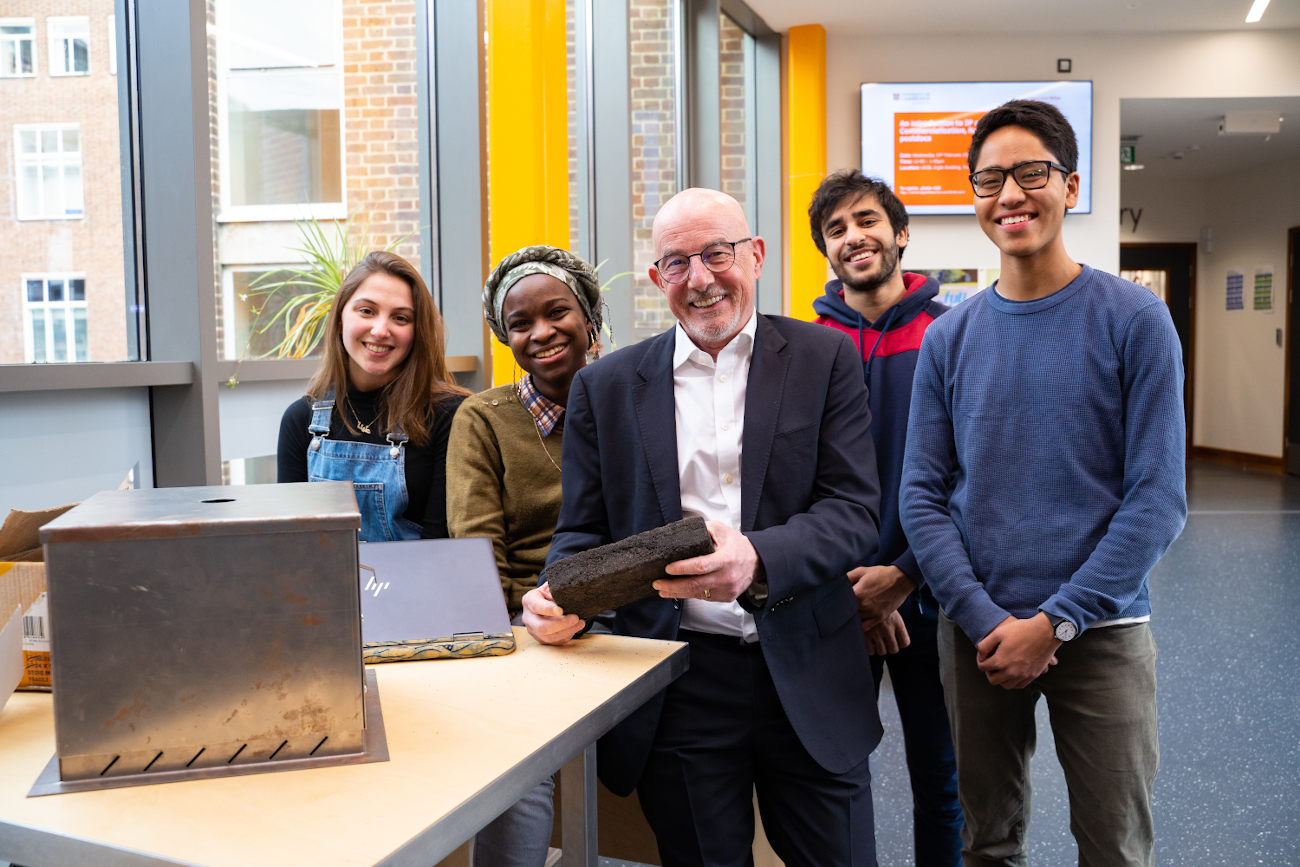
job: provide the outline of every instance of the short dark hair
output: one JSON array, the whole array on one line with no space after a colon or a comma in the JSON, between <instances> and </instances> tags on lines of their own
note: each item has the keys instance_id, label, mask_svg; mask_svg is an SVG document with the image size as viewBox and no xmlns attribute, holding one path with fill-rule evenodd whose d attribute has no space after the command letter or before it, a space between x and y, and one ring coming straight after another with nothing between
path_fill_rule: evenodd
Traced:
<instances>
[{"instance_id":1,"label":"short dark hair","mask_svg":"<svg viewBox=\"0 0 1300 867\"><path fill-rule=\"evenodd\" d=\"M884 181L868 177L856 169L843 169L828 176L817 189L808 210L812 237L819 251L825 256L827 252L822 227L838 207L847 201L856 201L866 195L873 195L886 214L895 237L908 227L908 216L904 205Z\"/></svg>"},{"instance_id":2,"label":"short dark hair","mask_svg":"<svg viewBox=\"0 0 1300 867\"><path fill-rule=\"evenodd\" d=\"M1054 156L1057 162L1073 174L1077 170L1078 158L1078 147L1075 132L1066 118L1055 106L1045 102L1034 100L1012 100L985 114L978 122L974 131L968 156L968 164L971 172L975 171L982 147L988 136L997 130L1009 126L1018 126L1034 134Z\"/></svg>"}]
</instances>

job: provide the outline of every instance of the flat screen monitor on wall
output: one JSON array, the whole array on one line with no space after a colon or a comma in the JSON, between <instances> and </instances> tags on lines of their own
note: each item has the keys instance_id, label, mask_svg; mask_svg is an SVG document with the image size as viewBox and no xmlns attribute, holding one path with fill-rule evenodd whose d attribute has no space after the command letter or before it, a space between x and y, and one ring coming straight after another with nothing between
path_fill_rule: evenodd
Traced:
<instances>
[{"instance_id":1,"label":"flat screen monitor on wall","mask_svg":"<svg viewBox=\"0 0 1300 867\"><path fill-rule=\"evenodd\" d=\"M1091 212L1092 81L1018 82L867 83L862 85L862 169L865 174L888 182L911 214L974 214L973 193L968 178L967 154L975 124L988 111L1012 99L1036 99L1054 104L1074 127L1079 147L1080 194L1074 213Z\"/></svg>"}]
</instances>

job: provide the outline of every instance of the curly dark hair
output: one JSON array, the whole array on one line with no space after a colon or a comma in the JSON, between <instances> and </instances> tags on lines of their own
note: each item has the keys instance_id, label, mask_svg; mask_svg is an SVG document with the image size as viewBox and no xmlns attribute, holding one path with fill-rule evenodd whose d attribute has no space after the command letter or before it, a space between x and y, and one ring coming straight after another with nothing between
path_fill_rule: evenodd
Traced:
<instances>
[{"instance_id":1,"label":"curly dark hair","mask_svg":"<svg viewBox=\"0 0 1300 867\"><path fill-rule=\"evenodd\" d=\"M833 214L836 209L846 202L854 202L866 195L873 195L886 214L895 237L907 227L909 219L904 205L884 181L868 177L856 169L843 169L828 176L817 188L808 210L812 237L819 251L825 256L827 252L823 231L824 224ZM900 249L900 258L904 250Z\"/></svg>"},{"instance_id":2,"label":"curly dark hair","mask_svg":"<svg viewBox=\"0 0 1300 867\"><path fill-rule=\"evenodd\" d=\"M968 164L971 172L975 171L980 152L987 137L996 130L1009 126L1018 126L1034 134L1054 156L1057 162L1071 173L1077 172L1078 156L1078 147L1076 135L1070 123L1056 107L1048 103L1034 100L1012 100L985 114L978 122L974 131L968 156Z\"/></svg>"}]
</instances>

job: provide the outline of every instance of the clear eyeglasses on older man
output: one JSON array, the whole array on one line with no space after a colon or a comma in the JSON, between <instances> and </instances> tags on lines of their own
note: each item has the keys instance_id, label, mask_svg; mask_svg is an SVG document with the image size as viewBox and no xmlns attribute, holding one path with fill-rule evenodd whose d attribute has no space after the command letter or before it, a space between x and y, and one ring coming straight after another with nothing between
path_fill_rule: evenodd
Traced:
<instances>
[{"instance_id":1,"label":"clear eyeglasses on older man","mask_svg":"<svg viewBox=\"0 0 1300 867\"><path fill-rule=\"evenodd\" d=\"M715 273L724 272L730 268L735 259L735 246L754 240L750 237L733 242L718 242L707 247L699 253L687 255L673 253L666 255L653 264L664 279L672 283L681 283L687 279L690 269L690 259L698 256L705 267Z\"/></svg>"}]
</instances>

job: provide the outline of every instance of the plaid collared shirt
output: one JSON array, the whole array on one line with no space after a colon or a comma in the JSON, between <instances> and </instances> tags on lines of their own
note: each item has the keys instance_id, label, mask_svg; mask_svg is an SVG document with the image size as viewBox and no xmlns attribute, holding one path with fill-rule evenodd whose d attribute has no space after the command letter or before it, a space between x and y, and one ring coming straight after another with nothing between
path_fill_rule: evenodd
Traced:
<instances>
[{"instance_id":1,"label":"plaid collared shirt","mask_svg":"<svg viewBox=\"0 0 1300 867\"><path fill-rule=\"evenodd\" d=\"M548 436L552 432L566 409L543 396L533 385L531 375L526 373L520 381L519 391L522 402L532 415L539 429L543 435Z\"/></svg>"}]
</instances>

